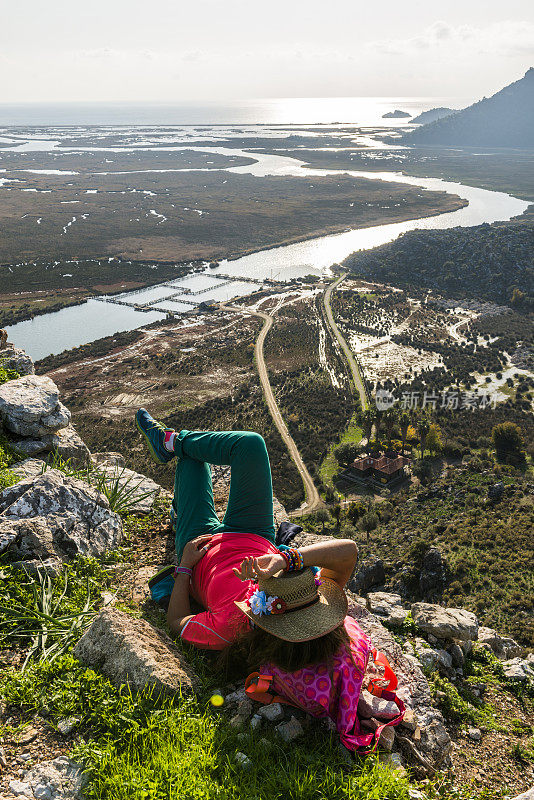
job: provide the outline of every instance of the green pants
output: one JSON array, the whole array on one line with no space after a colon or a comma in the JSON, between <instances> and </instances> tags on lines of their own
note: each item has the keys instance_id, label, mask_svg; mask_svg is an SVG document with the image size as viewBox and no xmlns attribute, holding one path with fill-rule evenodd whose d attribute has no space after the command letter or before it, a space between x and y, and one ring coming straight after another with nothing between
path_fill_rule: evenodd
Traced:
<instances>
[{"instance_id":1,"label":"green pants","mask_svg":"<svg viewBox=\"0 0 534 800\"><path fill-rule=\"evenodd\" d=\"M181 430L175 439L174 449L178 459L175 476L175 484L171 515L176 536L175 541L177 555L180 560L185 543L198 536L207 533L236 532L259 534L274 543L273 498L271 471L265 442L259 434L245 431L205 432ZM215 511L210 464L231 465L231 479L229 499L223 521L219 520Z\"/></svg>"}]
</instances>

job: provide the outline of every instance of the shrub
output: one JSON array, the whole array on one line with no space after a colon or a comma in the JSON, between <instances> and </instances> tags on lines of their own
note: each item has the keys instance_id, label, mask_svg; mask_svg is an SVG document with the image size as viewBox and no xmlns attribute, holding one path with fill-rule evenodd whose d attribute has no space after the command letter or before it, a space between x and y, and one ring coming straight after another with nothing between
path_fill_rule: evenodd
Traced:
<instances>
[{"instance_id":1,"label":"shrub","mask_svg":"<svg viewBox=\"0 0 534 800\"><path fill-rule=\"evenodd\" d=\"M521 431L517 424L510 422L503 422L492 428L492 437L498 460L508 464L517 465L521 464L525 459L524 443Z\"/></svg>"}]
</instances>

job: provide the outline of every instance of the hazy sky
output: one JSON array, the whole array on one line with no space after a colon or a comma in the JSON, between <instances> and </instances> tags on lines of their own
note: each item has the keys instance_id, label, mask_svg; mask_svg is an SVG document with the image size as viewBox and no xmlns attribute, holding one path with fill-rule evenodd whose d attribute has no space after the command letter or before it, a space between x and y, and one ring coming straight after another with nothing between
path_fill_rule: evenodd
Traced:
<instances>
[{"instance_id":1,"label":"hazy sky","mask_svg":"<svg viewBox=\"0 0 534 800\"><path fill-rule=\"evenodd\" d=\"M262 3L252 0L95 0L26 0L19 2L0 1L0 103L32 101L149 101L170 103L267 97L384 95L389 96L448 96L477 97L490 94L534 66L534 4L529 0L448 0L439 3L426 0L385 0L363 3L358 0L268 0Z\"/></svg>"}]
</instances>

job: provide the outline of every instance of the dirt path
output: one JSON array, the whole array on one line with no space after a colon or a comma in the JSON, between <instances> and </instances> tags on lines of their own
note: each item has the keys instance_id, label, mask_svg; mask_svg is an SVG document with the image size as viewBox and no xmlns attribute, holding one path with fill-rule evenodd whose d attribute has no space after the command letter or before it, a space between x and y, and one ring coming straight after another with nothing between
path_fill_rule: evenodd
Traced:
<instances>
[{"instance_id":1,"label":"dirt path","mask_svg":"<svg viewBox=\"0 0 534 800\"><path fill-rule=\"evenodd\" d=\"M306 500L302 507L291 513L292 517L308 513L324 505L321 497L293 439L290 434L275 398L270 382L263 351L265 339L274 322L274 316L281 306L277 306L272 314L228 305L222 306L223 309L249 314L262 319L264 324L255 343L255 357L259 376L267 405L274 422L303 481Z\"/></svg>"},{"instance_id":2,"label":"dirt path","mask_svg":"<svg viewBox=\"0 0 534 800\"><path fill-rule=\"evenodd\" d=\"M345 339L341 333L333 317L330 300L332 293L347 277L346 272L335 281L329 285L325 291L323 299L327 321L332 333L337 340L345 354L352 376L353 383L358 392L362 408L365 412L369 405L362 377L357 363Z\"/></svg>"}]
</instances>

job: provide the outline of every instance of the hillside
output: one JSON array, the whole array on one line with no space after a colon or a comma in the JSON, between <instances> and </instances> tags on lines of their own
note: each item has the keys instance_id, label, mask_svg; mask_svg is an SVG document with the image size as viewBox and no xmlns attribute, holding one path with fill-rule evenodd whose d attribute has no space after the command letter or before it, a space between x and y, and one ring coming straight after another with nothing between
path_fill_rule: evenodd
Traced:
<instances>
[{"instance_id":1,"label":"hillside","mask_svg":"<svg viewBox=\"0 0 534 800\"><path fill-rule=\"evenodd\" d=\"M473 297L527 309L534 305L534 224L527 222L517 224L500 224L442 230L415 230L404 234L392 242L373 249L352 254L344 263L354 273L403 287L425 287L452 297Z\"/></svg>"},{"instance_id":2,"label":"hillside","mask_svg":"<svg viewBox=\"0 0 534 800\"><path fill-rule=\"evenodd\" d=\"M451 115L451 114L455 113L455 109L444 107L437 107L423 112L412 119L412 123L423 124L427 124Z\"/></svg>"},{"instance_id":3,"label":"hillside","mask_svg":"<svg viewBox=\"0 0 534 800\"><path fill-rule=\"evenodd\" d=\"M485 98L457 113L424 126L405 135L402 141L408 144L429 145L455 145L485 147L509 147L528 148L534 146L534 68L530 68L523 78L507 86L489 98Z\"/></svg>"}]
</instances>

